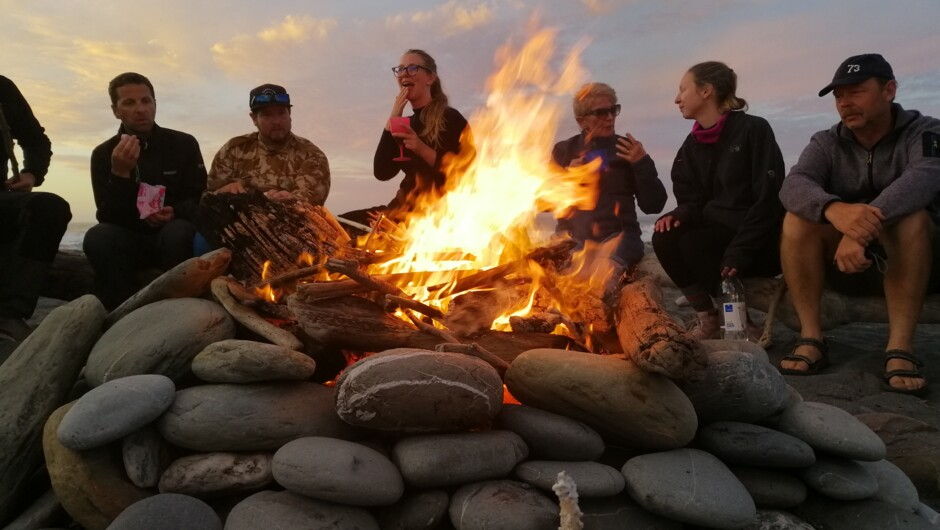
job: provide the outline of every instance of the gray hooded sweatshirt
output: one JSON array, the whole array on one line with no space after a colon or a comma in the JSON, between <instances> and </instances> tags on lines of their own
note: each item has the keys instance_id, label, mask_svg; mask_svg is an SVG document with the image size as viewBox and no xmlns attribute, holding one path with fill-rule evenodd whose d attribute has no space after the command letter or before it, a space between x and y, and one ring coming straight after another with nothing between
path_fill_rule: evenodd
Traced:
<instances>
[{"instance_id":1,"label":"gray hooded sweatshirt","mask_svg":"<svg viewBox=\"0 0 940 530\"><path fill-rule=\"evenodd\" d=\"M823 215L825 207L831 202L866 203L879 208L884 215L886 224L890 224L915 211L927 209L936 224L940 224L940 120L922 115L917 111L905 109L894 103L895 128L868 151L857 142L852 132L840 122L827 130L816 133L784 180L779 196L786 210L812 222L827 222Z\"/></svg>"}]
</instances>

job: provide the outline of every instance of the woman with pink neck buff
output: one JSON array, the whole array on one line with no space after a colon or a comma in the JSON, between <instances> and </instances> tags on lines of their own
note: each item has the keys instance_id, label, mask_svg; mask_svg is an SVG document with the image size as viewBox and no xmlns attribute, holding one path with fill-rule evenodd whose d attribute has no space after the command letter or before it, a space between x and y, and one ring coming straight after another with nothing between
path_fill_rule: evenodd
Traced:
<instances>
[{"instance_id":1,"label":"woman with pink neck buff","mask_svg":"<svg viewBox=\"0 0 940 530\"><path fill-rule=\"evenodd\" d=\"M736 95L737 75L722 62L709 61L692 66L682 77L675 102L684 118L694 120L692 130L680 148L672 167L673 190L678 206L656 221L652 241L656 254L664 269L698 314L689 334L699 340L721 337L721 318L712 300L717 295L722 278L730 276L774 276L780 272L779 253L779 236L784 211L778 197L785 171L782 155L767 120L746 113L747 102ZM757 332L756 327L749 323L749 336Z\"/></svg>"}]
</instances>

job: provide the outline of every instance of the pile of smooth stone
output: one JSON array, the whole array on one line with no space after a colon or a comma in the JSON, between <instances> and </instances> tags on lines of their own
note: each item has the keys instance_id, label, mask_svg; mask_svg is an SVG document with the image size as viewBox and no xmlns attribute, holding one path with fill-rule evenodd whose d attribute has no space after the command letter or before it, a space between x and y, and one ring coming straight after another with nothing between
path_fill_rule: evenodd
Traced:
<instances>
[{"instance_id":1,"label":"pile of smooth stone","mask_svg":"<svg viewBox=\"0 0 940 530\"><path fill-rule=\"evenodd\" d=\"M489 363L465 354L399 348L371 355L346 368L331 387L310 381L317 367L309 355L283 347L239 338L243 331L218 302L194 296L206 286L189 278L197 286L171 292L184 296L160 300L141 295L132 310L109 316L95 297L85 296L54 310L0 368L0 523L11 529L40 528L62 512L86 529L455 529L841 529L936 528L938 514L922 503L908 476L886 460L883 440L841 408L800 400L756 345L723 341L703 341L709 366L700 380L680 384L640 369L626 358L548 349L531 350L517 356L503 379ZM21 489L44 458L52 489L23 511ZM520 404L504 404L506 388ZM222 272L207 266L206 277Z\"/></svg>"}]
</instances>

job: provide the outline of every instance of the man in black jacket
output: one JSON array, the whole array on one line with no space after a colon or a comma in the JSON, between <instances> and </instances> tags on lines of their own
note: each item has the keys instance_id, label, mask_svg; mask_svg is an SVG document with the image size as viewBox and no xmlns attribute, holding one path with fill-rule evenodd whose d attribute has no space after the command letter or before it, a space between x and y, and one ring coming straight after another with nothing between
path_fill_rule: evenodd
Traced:
<instances>
[{"instance_id":1,"label":"man in black jacket","mask_svg":"<svg viewBox=\"0 0 940 530\"><path fill-rule=\"evenodd\" d=\"M48 170L52 154L50 141L25 99L12 81L0 75L0 125L3 141L0 145L0 159L3 169L0 175L0 339L23 340L30 330L23 320L31 316L36 306L40 290L71 216L68 203L57 195L32 191L34 187L41 185ZM14 139L18 142L24 154L23 169L19 171L13 146ZM12 161L12 175L7 171Z\"/></svg>"},{"instance_id":2,"label":"man in black jacket","mask_svg":"<svg viewBox=\"0 0 940 530\"><path fill-rule=\"evenodd\" d=\"M83 248L95 272L95 291L106 307L113 309L139 289L137 274L139 270L154 267L166 270L193 256L193 241L196 231L193 221L200 196L206 186L207 175L198 143L192 135L158 126L155 122L156 103L153 86L147 78L137 73L123 73L109 83L113 114L121 123L117 134L94 149L91 159L91 178L99 223L86 233ZM148 194L159 199L155 202L138 200Z\"/></svg>"}]
</instances>

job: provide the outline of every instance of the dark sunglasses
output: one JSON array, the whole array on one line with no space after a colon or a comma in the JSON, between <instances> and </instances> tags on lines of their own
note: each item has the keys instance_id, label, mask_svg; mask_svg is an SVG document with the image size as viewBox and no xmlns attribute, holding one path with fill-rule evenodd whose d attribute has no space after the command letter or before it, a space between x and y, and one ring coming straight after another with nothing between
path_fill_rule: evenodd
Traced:
<instances>
[{"instance_id":1,"label":"dark sunglasses","mask_svg":"<svg viewBox=\"0 0 940 530\"><path fill-rule=\"evenodd\" d=\"M608 115L619 116L621 109L621 104L616 104L610 107L601 108L586 112L583 116L594 116L598 118L602 118Z\"/></svg>"},{"instance_id":2,"label":"dark sunglasses","mask_svg":"<svg viewBox=\"0 0 940 530\"><path fill-rule=\"evenodd\" d=\"M250 108L258 105L275 103L284 104L290 104L290 98L289 94L271 94L264 93L253 96L250 102Z\"/></svg>"},{"instance_id":3,"label":"dark sunglasses","mask_svg":"<svg viewBox=\"0 0 940 530\"><path fill-rule=\"evenodd\" d=\"M419 69L423 69L430 73L432 73L430 69L422 65L417 65L413 64L406 66L400 66L392 67L391 69L393 73L396 77L401 77L405 75L410 76L415 76Z\"/></svg>"}]
</instances>

